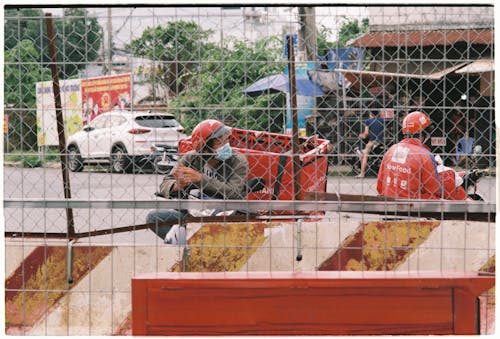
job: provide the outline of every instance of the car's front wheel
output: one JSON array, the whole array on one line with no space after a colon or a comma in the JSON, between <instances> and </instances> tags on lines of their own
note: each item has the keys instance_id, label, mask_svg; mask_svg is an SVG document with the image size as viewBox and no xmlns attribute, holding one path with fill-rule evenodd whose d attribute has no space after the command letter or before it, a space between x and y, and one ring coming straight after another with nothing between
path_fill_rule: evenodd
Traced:
<instances>
[{"instance_id":1,"label":"car's front wheel","mask_svg":"<svg viewBox=\"0 0 500 339\"><path fill-rule=\"evenodd\" d=\"M75 172L79 172L82 171L83 167L83 161L79 150L79 148L73 145L68 148L68 155L67 153L68 159L68 167L71 171Z\"/></svg>"},{"instance_id":2,"label":"car's front wheel","mask_svg":"<svg viewBox=\"0 0 500 339\"><path fill-rule=\"evenodd\" d=\"M131 166L131 162L129 157L124 146L117 145L113 147L110 159L111 167L111 171L118 173L126 173L130 171Z\"/></svg>"}]
</instances>

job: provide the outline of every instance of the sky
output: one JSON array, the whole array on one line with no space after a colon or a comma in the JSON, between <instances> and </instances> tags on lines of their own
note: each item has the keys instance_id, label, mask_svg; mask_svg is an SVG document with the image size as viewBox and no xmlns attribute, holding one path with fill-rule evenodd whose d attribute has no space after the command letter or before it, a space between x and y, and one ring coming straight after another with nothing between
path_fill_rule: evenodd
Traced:
<instances>
[{"instance_id":1,"label":"sky","mask_svg":"<svg viewBox=\"0 0 500 339\"><path fill-rule=\"evenodd\" d=\"M210 7L193 6L189 7L111 7L111 16L112 36L115 47L120 48L133 39L139 37L146 28L164 24L169 21L181 20L194 21L205 29L213 29L214 33L211 38L213 42L219 42L230 35L240 39L246 39L253 41L272 35L282 35L284 31L296 33L297 27L296 7L268 7L266 11L264 7L243 7L232 9L224 9L220 7ZM316 20L317 26L324 26L330 28L332 32L330 39L335 41L337 30L346 18L353 19L361 19L366 17L366 7L361 6L353 7L340 6L342 7L317 7L316 12ZM108 17L108 7L87 7L90 14L97 17L101 26L107 33ZM43 9L55 16L62 16L62 9L57 8ZM257 15L252 18L247 15Z\"/></svg>"}]
</instances>

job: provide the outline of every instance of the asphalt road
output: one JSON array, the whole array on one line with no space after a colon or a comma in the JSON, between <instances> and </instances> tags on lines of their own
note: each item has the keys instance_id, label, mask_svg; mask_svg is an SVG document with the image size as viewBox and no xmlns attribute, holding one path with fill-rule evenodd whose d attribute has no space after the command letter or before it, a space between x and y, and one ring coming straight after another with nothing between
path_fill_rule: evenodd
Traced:
<instances>
[{"instance_id":1,"label":"asphalt road","mask_svg":"<svg viewBox=\"0 0 500 339\"><path fill-rule=\"evenodd\" d=\"M78 173L70 173L71 195L75 200L147 200L151 199L153 206L154 194L164 176L155 174L122 174L88 171ZM36 168L32 169L9 167L4 167L4 199L59 199L64 197L61 169L56 168ZM66 209L44 208L4 208L5 231L46 232L66 232ZM139 209L73 209L76 231L79 232L145 223L146 216L149 210ZM328 176L327 191L351 194L376 195L376 178L370 178L358 179L351 176ZM135 243L140 242L153 243L159 239L149 230L130 232L91 238L91 242L104 242ZM496 192L495 177L484 177L479 184L479 191L487 201L496 202Z\"/></svg>"}]
</instances>

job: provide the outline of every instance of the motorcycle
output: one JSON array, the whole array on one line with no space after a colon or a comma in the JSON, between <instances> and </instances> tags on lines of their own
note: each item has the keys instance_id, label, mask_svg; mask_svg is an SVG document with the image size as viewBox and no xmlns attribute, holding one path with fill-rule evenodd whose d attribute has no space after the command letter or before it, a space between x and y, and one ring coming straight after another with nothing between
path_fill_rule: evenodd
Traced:
<instances>
[{"instance_id":1,"label":"motorcycle","mask_svg":"<svg viewBox=\"0 0 500 339\"><path fill-rule=\"evenodd\" d=\"M477 168L467 171L466 170L457 172L446 166L444 166L442 158L438 155L434 156L437 166L437 172L440 173L446 171L453 171L455 174L455 183L456 187L462 186L467 194L467 200L484 201L486 200L477 192L477 185L481 178L485 176L489 171L488 169L477 169ZM473 192L469 193L472 188Z\"/></svg>"},{"instance_id":2,"label":"motorcycle","mask_svg":"<svg viewBox=\"0 0 500 339\"><path fill-rule=\"evenodd\" d=\"M477 184L481 178L485 176L489 171L486 169L474 169L470 171L462 171L457 174L462 178L463 181L461 185L467 193L469 199L477 201L486 201L477 191ZM469 193L472 188L473 192Z\"/></svg>"},{"instance_id":3,"label":"motorcycle","mask_svg":"<svg viewBox=\"0 0 500 339\"><path fill-rule=\"evenodd\" d=\"M178 159L178 148L173 146L165 145L157 145L153 144L151 148L151 152L145 160L146 163L151 164L155 172L159 174L165 174L169 172L177 163Z\"/></svg>"}]
</instances>

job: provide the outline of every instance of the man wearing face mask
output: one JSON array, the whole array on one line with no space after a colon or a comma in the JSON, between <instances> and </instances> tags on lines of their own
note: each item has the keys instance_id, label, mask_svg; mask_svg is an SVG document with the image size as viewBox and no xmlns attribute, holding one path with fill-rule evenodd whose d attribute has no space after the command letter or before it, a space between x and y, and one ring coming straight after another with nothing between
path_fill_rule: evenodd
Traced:
<instances>
[{"instance_id":1,"label":"man wearing face mask","mask_svg":"<svg viewBox=\"0 0 500 339\"><path fill-rule=\"evenodd\" d=\"M248 173L248 163L245 156L231 148L229 144L229 138L232 130L218 120L205 120L198 124L193 130L191 137L193 150L188 152L179 160L179 164L165 177L160 185L160 192L167 198L181 199L186 197L190 190L197 189L201 199L243 199L247 196L245 190ZM154 223L178 220L189 214L187 210L156 210L149 213L147 217L147 223ZM160 237L164 239L172 226L155 226L150 228ZM185 227L180 226L180 243L185 243Z\"/></svg>"}]
</instances>

